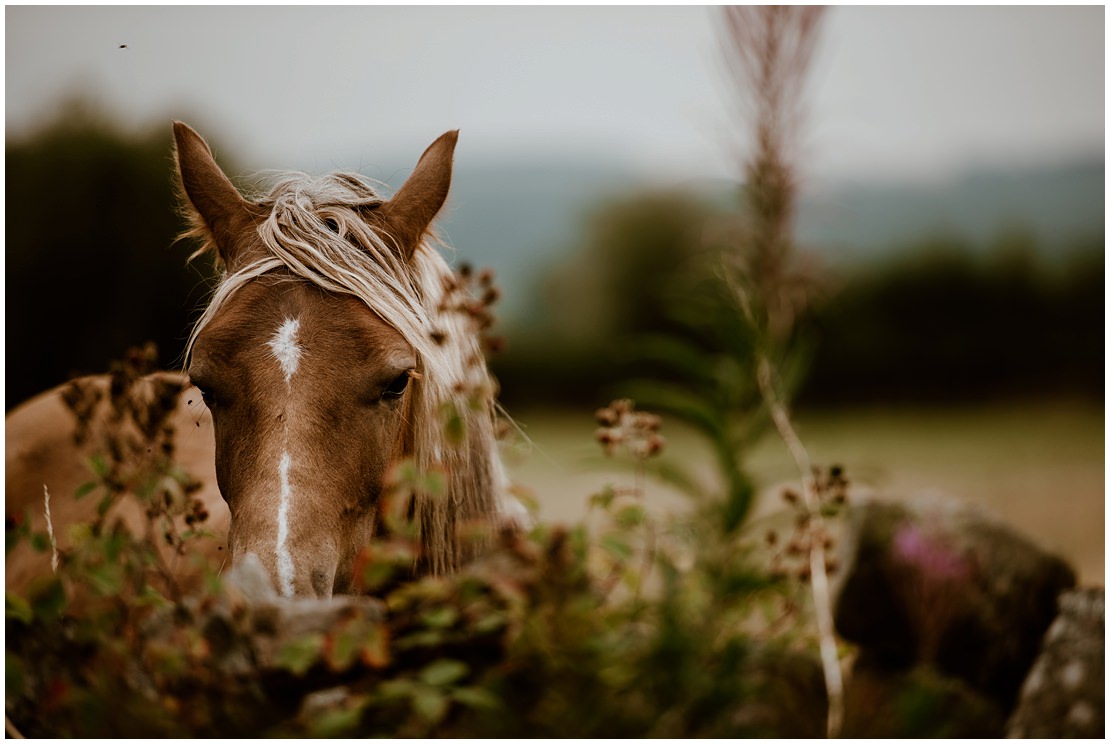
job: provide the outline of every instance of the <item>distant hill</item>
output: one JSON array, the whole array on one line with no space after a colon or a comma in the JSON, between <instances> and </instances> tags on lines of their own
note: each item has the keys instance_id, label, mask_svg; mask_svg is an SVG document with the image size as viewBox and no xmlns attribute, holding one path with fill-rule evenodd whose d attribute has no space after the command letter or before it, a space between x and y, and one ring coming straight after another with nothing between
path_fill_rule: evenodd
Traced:
<instances>
[{"instance_id":1,"label":"distant hill","mask_svg":"<svg viewBox=\"0 0 1110 744\"><path fill-rule=\"evenodd\" d=\"M636 186L637 180L616 166L607 167L589 163L562 163L552 162L489 164L474 168L456 170L447 210L438 223L456 252L456 262L467 261L478 267L490 267L495 270L504 294L502 309L507 316L523 311L539 273L557 262L579 242L589 213L614 195Z\"/></svg>"},{"instance_id":2,"label":"distant hill","mask_svg":"<svg viewBox=\"0 0 1110 744\"><path fill-rule=\"evenodd\" d=\"M1101 238L1104 232L1105 187L1104 160L1098 159L1054 167L972 171L944 183L925 185L903 184L841 184L803 198L799 211L797 231L800 242L817 246L835 256L851 259L866 259L898 249L911 242L938 235L956 237L979 249L990 244L1000 233L1010 230L1026 230L1046 257L1065 254L1083 242Z\"/></svg>"},{"instance_id":3,"label":"distant hill","mask_svg":"<svg viewBox=\"0 0 1110 744\"><path fill-rule=\"evenodd\" d=\"M1103 240L1105 194L1104 161L1100 158L1055 167L976 170L941 184L839 183L802 195L796 233L803 244L822 251L832 261L865 261L889 255L930 236L959 238L975 248L986 248L1002 231L1026 230L1046 257L1065 255L1083 241ZM623 167L597 162L554 161L489 164L457 169L449 207L440 223L457 252L457 260L495 268L505 293L503 317L512 319L527 309L536 278L579 243L589 212L603 206L607 198L645 185L646 181ZM734 186L724 182L683 184L721 201L731 198Z\"/></svg>"}]
</instances>

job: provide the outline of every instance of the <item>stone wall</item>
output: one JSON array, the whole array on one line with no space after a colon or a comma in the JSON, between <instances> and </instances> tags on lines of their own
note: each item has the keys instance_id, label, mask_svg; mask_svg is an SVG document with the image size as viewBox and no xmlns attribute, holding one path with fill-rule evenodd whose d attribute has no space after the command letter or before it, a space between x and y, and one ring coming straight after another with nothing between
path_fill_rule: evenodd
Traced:
<instances>
[{"instance_id":1,"label":"stone wall","mask_svg":"<svg viewBox=\"0 0 1110 744\"><path fill-rule=\"evenodd\" d=\"M937 500L915 504L870 502L849 509L841 558L845 570L836 588L835 621L839 635L859 648L846 684L845 736L1037 736L1103 736L1103 589L1075 590L1075 572L1066 562L1037 548L1029 540L971 507L957 502Z\"/></svg>"}]
</instances>

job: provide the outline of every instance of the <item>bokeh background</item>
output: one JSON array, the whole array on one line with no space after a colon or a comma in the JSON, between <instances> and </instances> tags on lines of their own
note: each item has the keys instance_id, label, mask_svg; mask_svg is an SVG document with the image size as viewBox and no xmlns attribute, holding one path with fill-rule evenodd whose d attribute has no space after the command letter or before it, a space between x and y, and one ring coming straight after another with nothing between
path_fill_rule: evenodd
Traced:
<instances>
[{"instance_id":1,"label":"bokeh background","mask_svg":"<svg viewBox=\"0 0 1110 744\"><path fill-rule=\"evenodd\" d=\"M553 518L574 517L605 472L594 460L590 411L618 394L639 369L630 348L684 301L677 276L696 268L707 224L734 209L749 129L723 61L721 11L703 7L7 7L6 11L5 409L76 374L102 371L128 347L153 338L166 365L174 367L213 278L205 261L184 265L192 246L174 241L181 224L174 208L170 120L186 120L208 138L225 170L247 188L267 169L355 169L396 189L426 145L446 129L461 128L452 196L440 223L456 261L495 268L504 295L499 314L508 349L494 361L506 404L532 441L510 465ZM801 188L795 235L822 290L813 309L810 357L795 405L802 431L818 460L842 462L859 487L896 498L928 491L978 502L1077 563L1086 581L1104 580L1105 21L1103 7L837 8L827 12L806 95L795 161ZM767 440L751 456L768 489L792 474L782 446ZM711 467L692 435L672 427L672 454ZM682 506L660 487L660 508Z\"/></svg>"}]
</instances>

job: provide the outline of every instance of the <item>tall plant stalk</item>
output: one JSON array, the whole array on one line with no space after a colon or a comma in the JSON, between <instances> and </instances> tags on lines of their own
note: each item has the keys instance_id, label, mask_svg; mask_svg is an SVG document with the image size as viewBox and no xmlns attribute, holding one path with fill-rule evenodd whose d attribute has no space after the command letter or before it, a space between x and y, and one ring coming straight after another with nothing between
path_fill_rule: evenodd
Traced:
<instances>
[{"instance_id":1,"label":"tall plant stalk","mask_svg":"<svg viewBox=\"0 0 1110 744\"><path fill-rule=\"evenodd\" d=\"M742 169L745 185L743 195L744 221L733 252L726 257L725 278L753 332L757 385L774 425L800 471L806 523L810 581L823 670L829 701L827 735L838 736L843 716L843 685L834 632L825 550L825 526L821 511L821 492L810 457L796 431L777 378L776 362L789 354L796 316L805 303L805 286L792 274L794 253L792 225L796 202L796 182L792 167L802 95L816 44L823 8L791 6L725 7L724 58L736 90L740 115L753 125L749 154L744 159Z\"/></svg>"}]
</instances>

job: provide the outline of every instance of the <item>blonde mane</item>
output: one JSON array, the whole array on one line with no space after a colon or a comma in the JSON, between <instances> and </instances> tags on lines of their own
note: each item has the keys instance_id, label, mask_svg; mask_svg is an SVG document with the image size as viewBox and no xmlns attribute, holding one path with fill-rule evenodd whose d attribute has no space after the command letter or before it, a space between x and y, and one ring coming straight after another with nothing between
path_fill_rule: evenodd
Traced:
<instances>
[{"instance_id":1,"label":"blonde mane","mask_svg":"<svg viewBox=\"0 0 1110 744\"><path fill-rule=\"evenodd\" d=\"M262 254L220 279L209 304L190 334L185 356L188 361L198 335L243 285L265 274L282 269L327 291L354 296L400 333L417 352L418 363L411 389L412 453L419 473L445 472L448 484L446 495L417 494L414 506L429 569L436 574L454 569L466 555L457 529L465 523L496 516L504 490L504 475L496 446L492 381L487 370L477 334L466 316L445 306L457 279L434 245L440 241L425 237L407 262L391 237L375 231L361 214L384 203L369 183L357 174L338 173L317 177L293 172L280 177L268 195L254 201L266 216L257 229ZM186 234L203 239L198 255L216 248L196 214L191 214L193 227ZM461 418L463 438L449 437L444 418L446 411Z\"/></svg>"}]
</instances>

